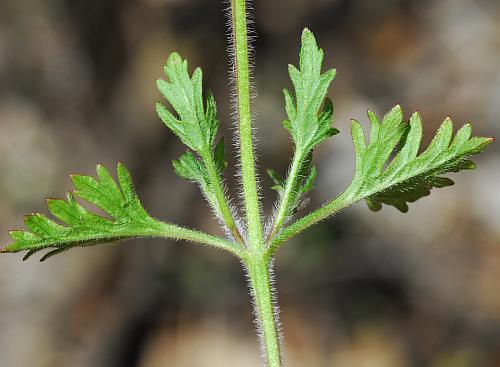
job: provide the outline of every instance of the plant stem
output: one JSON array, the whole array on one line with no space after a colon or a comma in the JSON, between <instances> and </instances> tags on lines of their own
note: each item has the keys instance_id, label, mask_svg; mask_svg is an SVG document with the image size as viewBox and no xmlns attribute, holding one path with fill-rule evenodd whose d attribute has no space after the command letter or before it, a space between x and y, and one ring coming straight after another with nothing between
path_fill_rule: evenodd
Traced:
<instances>
[{"instance_id":1,"label":"plant stem","mask_svg":"<svg viewBox=\"0 0 500 367\"><path fill-rule=\"evenodd\" d=\"M262 228L255 167L252 132L252 121L250 107L249 52L246 5L246 0L231 0L231 9L234 55L235 55L234 68L236 78L237 100L237 107L239 122L240 155L244 196L249 239L249 246L244 261L250 282L251 291L254 301L254 306L261 337L261 341L264 351L268 367L281 367L281 359L279 341L279 335L274 308L272 294L272 288L270 276L270 258L264 248L265 244L262 235Z\"/></svg>"},{"instance_id":2,"label":"plant stem","mask_svg":"<svg viewBox=\"0 0 500 367\"><path fill-rule=\"evenodd\" d=\"M131 233L129 237L149 236L169 239L184 240L210 246L229 251L239 258L243 258L244 252L241 245L219 237L214 236L195 230L168 223L155 221L152 225L152 228L147 228L145 225L142 233Z\"/></svg>"},{"instance_id":3,"label":"plant stem","mask_svg":"<svg viewBox=\"0 0 500 367\"><path fill-rule=\"evenodd\" d=\"M248 259L245 263L247 270L251 288L254 304L254 308L259 328L263 351L268 367L281 367L281 353L280 355L279 332L277 322L277 315L274 308L273 299L273 292L270 275L270 259L264 254L256 254Z\"/></svg>"},{"instance_id":4,"label":"plant stem","mask_svg":"<svg viewBox=\"0 0 500 367\"><path fill-rule=\"evenodd\" d=\"M359 200L359 198L354 199L350 189L347 189L346 191L321 207L312 212L283 229L278 235L271 239L268 249L268 256L273 257L276 251L282 243L321 221Z\"/></svg>"},{"instance_id":5,"label":"plant stem","mask_svg":"<svg viewBox=\"0 0 500 367\"><path fill-rule=\"evenodd\" d=\"M289 171L288 176L283 194L281 198L278 210L275 217L272 230L270 233L268 238L273 238L283 225L286 218L291 201L294 200L295 192L294 194L293 189L298 178L298 175L301 168L301 165L304 160L304 154L300 151L296 151Z\"/></svg>"},{"instance_id":6,"label":"plant stem","mask_svg":"<svg viewBox=\"0 0 500 367\"><path fill-rule=\"evenodd\" d=\"M234 64L234 70L236 79L237 99L237 109L239 121L239 129L240 153L244 199L250 246L256 248L263 246L262 229L260 214L260 208L258 195L252 134L252 122L250 106L250 80L249 51L247 23L246 0L231 0L231 11L234 53L235 57Z\"/></svg>"},{"instance_id":7,"label":"plant stem","mask_svg":"<svg viewBox=\"0 0 500 367\"><path fill-rule=\"evenodd\" d=\"M233 218L233 214L228 204L220 179L218 172L211 154L209 151L207 153L203 154L202 158L206 166L210 181L210 183L214 191L217 201L219 210L225 225L226 225L236 242L241 244L244 242L238 229Z\"/></svg>"}]
</instances>

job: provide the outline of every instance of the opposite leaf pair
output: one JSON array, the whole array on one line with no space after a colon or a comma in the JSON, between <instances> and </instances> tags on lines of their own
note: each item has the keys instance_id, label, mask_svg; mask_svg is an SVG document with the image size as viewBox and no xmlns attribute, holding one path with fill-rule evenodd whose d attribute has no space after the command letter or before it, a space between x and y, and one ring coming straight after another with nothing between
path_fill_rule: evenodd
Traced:
<instances>
[{"instance_id":1,"label":"opposite leaf pair","mask_svg":"<svg viewBox=\"0 0 500 367\"><path fill-rule=\"evenodd\" d=\"M355 175L349 187L336 198L288 226L289 221L307 202L306 194L313 188L317 172L313 164L313 149L321 142L339 131L331 127L333 116L333 105L326 97L329 86L335 76L335 69L322 73L323 51L317 46L313 34L307 29L303 31L299 70L291 65L289 71L295 90L295 98L285 89L286 110L288 118L283 124L291 134L295 147L294 156L286 179L281 178L275 171L268 170L278 194L277 208L270 228L264 240L270 258L282 242L357 201L365 199L372 210L381 210L382 204L391 205L404 212L408 211L408 204L430 193L431 189L452 185L453 181L441 175L476 167L467 157L480 153L492 142L493 138L471 137L470 123L461 128L453 139L453 127L450 119L445 120L428 148L419 154L422 132L422 121L417 112L406 122L401 107L396 106L380 120L373 112L368 113L371 129L368 143L361 125L356 121L352 120L352 135L356 156ZM225 249L239 256L244 256L246 245L245 228L235 225L239 222L226 197L222 174L227 165L223 138L216 144L219 125L214 97L210 94L203 100L201 69L197 68L190 78L187 62L176 53L172 53L165 67L166 80L158 80L158 87L178 116L160 104L156 104L159 116L190 150L172 163L177 175L199 184L204 195L226 229L230 240L224 239L156 220L146 213L134 191L129 173L122 164L118 165L118 186L104 167L97 166L98 181L88 176L72 175L75 192L68 194L67 200L57 199L48 200L49 211L63 224L58 223L40 214L28 215L25 221L29 231L11 231L13 242L1 251L6 252L28 251L26 258L45 248L54 249L41 259L76 246L84 246L134 237L151 236L190 240ZM109 219L91 213L75 200L75 196L88 201L106 212Z\"/></svg>"}]
</instances>

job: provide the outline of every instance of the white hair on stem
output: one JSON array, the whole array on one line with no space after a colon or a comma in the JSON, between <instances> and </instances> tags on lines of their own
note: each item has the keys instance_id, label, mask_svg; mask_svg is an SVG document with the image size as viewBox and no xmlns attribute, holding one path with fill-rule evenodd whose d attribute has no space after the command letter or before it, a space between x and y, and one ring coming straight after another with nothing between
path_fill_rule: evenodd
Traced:
<instances>
[{"instance_id":1,"label":"white hair on stem","mask_svg":"<svg viewBox=\"0 0 500 367\"><path fill-rule=\"evenodd\" d=\"M268 268L270 293L274 316L274 320L279 346L281 353L281 359L283 359L283 354L284 340L280 318L280 310L278 302L278 297L275 285L274 263L274 259L271 259ZM261 351L261 358L267 364L267 351L264 334L264 330L262 329L261 316L260 316L256 301L256 297L253 290L248 268L246 264L243 261L242 265L246 269L245 274L247 280L252 306L252 312L254 316L253 322L259 339L259 343Z\"/></svg>"},{"instance_id":2,"label":"white hair on stem","mask_svg":"<svg viewBox=\"0 0 500 367\"><path fill-rule=\"evenodd\" d=\"M233 27L233 19L232 2L235 0L225 0L228 6L225 10L227 30L227 38L228 42L227 51L229 58L229 78L231 107L231 117L233 121L232 129L233 133L232 145L234 146L237 159L236 167L237 169L235 175L240 183L237 195L240 199L240 203L244 201L244 195L242 181L239 134L239 123L238 94L236 88L237 82L235 41ZM247 35L249 73L250 101L256 98L257 94L255 84L254 72L253 71L255 62L253 42L256 37L254 26L253 9L251 0L246 0ZM261 217L264 211L261 204L262 194L260 178L257 172L258 170L258 158L259 158L257 146L259 141L256 133L257 129L253 123L252 128L252 138L255 169L255 178L257 186L257 193L259 201L259 208ZM252 104L250 104L250 109L252 122L256 121L258 116Z\"/></svg>"}]
</instances>

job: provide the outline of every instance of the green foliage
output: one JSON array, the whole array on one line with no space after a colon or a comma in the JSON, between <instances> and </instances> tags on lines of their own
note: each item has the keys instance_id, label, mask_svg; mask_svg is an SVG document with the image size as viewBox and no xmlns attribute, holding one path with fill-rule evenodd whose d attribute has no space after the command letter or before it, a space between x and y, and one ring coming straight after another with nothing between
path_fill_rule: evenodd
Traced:
<instances>
[{"instance_id":1,"label":"green foliage","mask_svg":"<svg viewBox=\"0 0 500 367\"><path fill-rule=\"evenodd\" d=\"M291 192L289 202L286 213L287 217L292 215L307 205L309 201L305 194L309 193L314 187L314 183L317 176L317 169L312 163L313 155L311 151L306 157L306 159L301 163L297 178L294 183L294 186ZM281 177L278 173L271 169L268 169L267 172L274 184L271 188L277 192L280 198L283 198L286 188L286 180Z\"/></svg>"},{"instance_id":2,"label":"green foliage","mask_svg":"<svg viewBox=\"0 0 500 367\"><path fill-rule=\"evenodd\" d=\"M165 124L187 146L188 151L172 162L176 175L198 184L225 230L228 240L153 219L144 209L135 192L130 175L123 165L118 165L118 184L104 167L97 166L97 179L89 176L72 175L75 192L67 194L67 199L48 199L48 207L55 220L37 213L25 217L26 230L9 232L13 240L2 252L27 251L25 259L41 250L50 249L43 259L77 246L86 246L136 237L159 237L192 241L229 251L241 260L248 274L267 363L269 367L281 367L280 342L272 294L271 269L272 259L281 243L357 201L365 199L372 210L380 210L383 204L391 205L406 213L409 203L429 194L431 189L453 185L453 181L441 175L476 167L467 157L480 153L494 139L471 136L471 127L468 123L458 131L454 138L452 122L448 118L442 125L428 148L419 154L423 123L417 112L406 123L401 107L397 106L380 121L374 113L367 114L372 125L368 144L363 129L357 121L352 121L352 134L356 155L355 176L347 190L321 207L290 224L291 217L308 202L306 196L313 187L317 172L312 162L314 147L339 131L333 127L333 103L325 97L336 74L334 68L322 73L323 52L317 45L313 34L306 28L302 34L299 67L288 66L295 94L284 90L287 119L283 123L293 139L295 151L286 179L281 178L275 171L267 170L280 199L268 233L262 234L261 211L255 169L250 102L250 73L246 0L231 0L231 13L236 85L240 162L245 221L241 221L230 207L222 182L222 174L227 166L224 138L216 144L219 125L214 97L210 93L203 99L202 71L197 67L190 77L187 61L174 52L170 56L165 66L166 80L157 80L157 86L174 111L157 102L156 111ZM93 213L81 205L76 199L84 200L104 211L106 218Z\"/></svg>"},{"instance_id":3,"label":"green foliage","mask_svg":"<svg viewBox=\"0 0 500 367\"><path fill-rule=\"evenodd\" d=\"M367 146L362 128L358 121L352 120L352 134L356 155L356 173L352 183L353 195L357 198L366 198L369 208L376 211L381 210L382 204L391 205L403 212L408 212L408 202L413 202L424 196L429 195L432 188L439 188L453 185L453 181L441 175L466 169L475 169L475 164L466 158L478 154L486 148L494 139L479 137L471 137L471 125L467 124L458 131L453 140L453 122L448 118L444 121L428 148L418 155L422 136L422 123L420 115L416 112L411 118L409 123L403 120L403 112L400 106L396 106L386 115L381 122L373 112L369 112L368 116L371 123L370 139ZM394 152L394 158L390 158Z\"/></svg>"},{"instance_id":4,"label":"green foliage","mask_svg":"<svg viewBox=\"0 0 500 367\"><path fill-rule=\"evenodd\" d=\"M173 161L174 170L179 176L194 182L198 183L203 194L216 214L232 234L235 239L240 239L240 235L237 229L222 186L222 172L226 167L224 138L222 138L217 145L215 142L219 127L216 104L213 95L209 93L204 105L203 100L202 71L199 67L194 70L192 77L189 76L187 61L183 59L175 52L170 55L164 70L168 80L158 79L157 87L176 112L178 117L174 116L166 107L158 102L156 106L158 115L171 131L178 136L185 145L197 154L199 158L191 152L187 152L178 159Z\"/></svg>"},{"instance_id":5,"label":"green foliage","mask_svg":"<svg viewBox=\"0 0 500 367\"><path fill-rule=\"evenodd\" d=\"M295 88L295 99L288 90L284 89L286 111L289 119L283 122L284 127L289 131L296 145L296 149L307 153L320 143L329 137L338 133L337 129L331 127L333 116L333 104L328 98L325 102L321 113L319 112L324 101L330 84L335 77L336 73L335 69L330 69L323 74L321 72L323 57L323 51L317 46L315 38L310 30L305 29L302 34L302 44L300 55L299 69L289 64L289 74Z\"/></svg>"},{"instance_id":6,"label":"green foliage","mask_svg":"<svg viewBox=\"0 0 500 367\"><path fill-rule=\"evenodd\" d=\"M295 153L286 180L280 179L274 171L268 170L269 174L275 183L273 187L279 194L278 210L275 216L271 235L276 234L282 227L296 212L307 204L308 200L304 195L312 189L317 173L316 169L312 164L312 154L313 148L328 138L339 133L337 129L332 127L333 117L333 104L330 99L326 98L329 86L337 74L334 68L322 73L323 51L318 47L314 36L311 31L306 28L302 33L299 69L289 64L289 74L295 90L295 99L288 90L284 88L285 106L288 119L283 121L283 125L290 133L295 144Z\"/></svg>"},{"instance_id":7,"label":"green foliage","mask_svg":"<svg viewBox=\"0 0 500 367\"><path fill-rule=\"evenodd\" d=\"M174 168L174 172L179 176L187 180L197 183L200 187L203 194L212 207L216 208L217 212L220 212L216 194L210 181L210 177L205 164L201 161L191 152L186 152L177 160L173 160L172 164ZM221 139L214 150L214 155L216 167L219 172L223 171L227 165L227 163L224 158L224 139Z\"/></svg>"},{"instance_id":8,"label":"green foliage","mask_svg":"<svg viewBox=\"0 0 500 367\"><path fill-rule=\"evenodd\" d=\"M178 115L177 119L166 107L159 103L157 103L156 107L158 114L163 121L181 140L184 144L194 151L201 155L205 153L208 147L213 147L219 127L219 123L216 116L217 110L215 100L212 94L209 94L204 105L203 99L202 78L203 76L201 68L196 68L191 78L188 72L188 64L186 60L182 60L179 54L174 52L170 55L164 70L168 80L158 79L157 84L158 88L173 108Z\"/></svg>"},{"instance_id":9,"label":"green foliage","mask_svg":"<svg viewBox=\"0 0 500 367\"><path fill-rule=\"evenodd\" d=\"M11 231L10 234L14 242L4 248L2 252L15 252L28 250L25 260L37 252L47 248L53 249L42 260L76 246L86 246L129 238L147 234L149 230L153 231L157 230L159 222L149 216L142 206L135 192L129 172L123 165L119 164L117 169L118 173L119 187L104 166L98 165L97 170L98 180L90 176L76 175L71 176L76 191L67 194L67 199L47 199L48 208L52 215L59 220L61 224L38 213L32 214L25 217L25 221L28 231ZM109 219L90 212L75 200L75 196L90 202L108 214Z\"/></svg>"}]
</instances>

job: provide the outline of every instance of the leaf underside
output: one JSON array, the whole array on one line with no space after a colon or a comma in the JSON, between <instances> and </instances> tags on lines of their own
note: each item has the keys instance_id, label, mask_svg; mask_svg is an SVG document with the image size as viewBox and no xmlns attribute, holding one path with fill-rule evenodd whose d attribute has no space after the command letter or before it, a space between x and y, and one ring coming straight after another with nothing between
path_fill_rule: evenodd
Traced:
<instances>
[{"instance_id":1,"label":"leaf underside","mask_svg":"<svg viewBox=\"0 0 500 367\"><path fill-rule=\"evenodd\" d=\"M393 206L403 212L408 212L408 204L430 194L431 189L454 185L453 181L442 175L476 168L475 164L467 158L483 151L495 139L482 137L472 137L471 124L465 124L454 136L452 121L448 118L443 122L429 146L421 152L422 122L419 114L415 112L409 121L405 121L401 107L396 106L380 120L372 111L367 114L371 124L368 143L363 129L359 122L352 120L351 130L356 156L356 166L354 178L346 193L352 202L365 199L370 209L378 212L384 204ZM71 175L75 191L67 194L67 199L47 199L48 208L54 219L37 213L25 216L26 230L10 231L12 241L0 252L14 252L27 251L24 260L42 250L49 250L41 260L77 246L87 246L142 236L166 235L165 228L172 225L155 220L145 211L136 194L129 172L121 163L117 165L117 182L103 166L97 165L97 178L81 175ZM176 174L199 185L208 201L221 218L231 219L230 209L225 203L222 173L227 166L224 139L216 140L219 128L216 103L212 93L203 98L202 71L197 67L190 76L187 61L172 52L165 67L166 80L156 81L159 89L174 111L157 102L156 109L159 116L172 132L188 147L188 151L172 163ZM267 170L281 199L285 197L282 213L289 218L307 203L306 194L313 188L317 173L312 161L314 147L340 131L333 127L333 103L326 97L328 89L336 74L333 68L322 74L323 52L317 45L313 34L306 28L302 35L299 67L288 66L295 93L284 90L287 119L282 124L290 133L295 145L295 157L292 165L294 174L284 179L272 170ZM78 199L86 201L104 211L105 216L94 214L79 203ZM218 238L200 242L219 247ZM195 239L170 232L172 238ZM225 248L234 249L229 243Z\"/></svg>"},{"instance_id":2,"label":"leaf underside","mask_svg":"<svg viewBox=\"0 0 500 367\"><path fill-rule=\"evenodd\" d=\"M308 153L315 146L333 135L337 134L338 130L332 127L333 115L333 104L329 99L325 100L330 85L336 74L335 69L329 69L325 73L321 72L323 61L323 50L318 47L314 36L310 30L305 29L302 35L302 44L300 53L299 68L289 64L289 74L295 90L295 98L288 90L284 88L285 102L285 107L288 119L283 122L284 127L289 131L295 143L296 148Z\"/></svg>"},{"instance_id":3,"label":"leaf underside","mask_svg":"<svg viewBox=\"0 0 500 367\"><path fill-rule=\"evenodd\" d=\"M299 62L299 68L289 64L289 74L293 84L295 96L288 89L283 90L285 98L285 107L287 115L287 120L283 121L283 125L290 133L295 145L295 152L299 155L302 162L296 177L287 177L286 181L278 176L273 170L269 169L268 173L274 183L273 189L277 191L281 197L288 179L293 181L292 193L287 206L287 217L291 216L306 205L308 201L306 194L313 189L317 172L315 167L312 163L312 152L315 147L330 137L339 133L338 129L332 127L333 117L333 102L327 98L328 89L336 74L336 69L330 69L322 74L323 57L323 50L319 48L312 32L307 28L302 32Z\"/></svg>"},{"instance_id":4,"label":"leaf underside","mask_svg":"<svg viewBox=\"0 0 500 367\"><path fill-rule=\"evenodd\" d=\"M196 67L191 77L189 74L187 61L182 59L178 53L174 52L170 56L165 66L165 74L168 80L158 79L157 84L158 88L175 112L177 117L166 107L158 102L156 106L158 115L167 126L190 150L182 155L179 159L172 161L175 173L181 177L198 184L204 196L220 218L222 210L216 196L214 187L217 183L211 182L207 165L213 165L216 171L214 179L222 183L222 173L227 166L225 158L225 145L223 137L216 145L216 138L219 128L216 103L213 95L209 93L204 103L203 99L202 70Z\"/></svg>"},{"instance_id":5,"label":"leaf underside","mask_svg":"<svg viewBox=\"0 0 500 367\"><path fill-rule=\"evenodd\" d=\"M216 116L217 110L215 100L212 94L208 94L205 104L203 100L203 89L202 84L203 74L201 68L196 68L191 77L189 75L187 61L182 59L180 55L174 52L170 56L165 66L165 73L168 80L158 79L157 84L158 88L163 95L173 108L178 116L174 116L166 107L157 102L156 108L159 116L162 120L180 139L183 143L191 149L199 154L203 154L206 147L213 147L219 127L219 122Z\"/></svg>"},{"instance_id":6,"label":"leaf underside","mask_svg":"<svg viewBox=\"0 0 500 367\"><path fill-rule=\"evenodd\" d=\"M471 137L472 130L470 124L466 124L453 136L453 123L448 117L440 127L432 141L425 151L419 154L422 132L422 122L418 111L413 115L409 122L404 121L403 112L400 106L396 106L380 121L372 111L368 113L371 126L370 137L367 145L363 128L356 120L352 120L352 134L356 155L356 172L352 184L354 195L356 199L365 198L370 209L377 211L381 209L383 204L394 206L402 212L408 212L408 204L430 194L431 188L439 188L453 185L454 181L441 175L448 173L475 168L475 164L466 158L480 153L492 142L493 138L479 137Z\"/></svg>"},{"instance_id":7,"label":"leaf underside","mask_svg":"<svg viewBox=\"0 0 500 367\"><path fill-rule=\"evenodd\" d=\"M98 165L96 170L98 179L89 176L79 175L70 176L76 191L67 194L66 200L60 199L47 199L49 212L59 221L52 220L40 213L25 216L25 224L29 230L17 230L9 232L13 242L3 248L1 252L11 252L28 251L24 258L24 261L39 251L46 249L52 249L40 260L42 261L51 256L77 246L87 246L145 235L155 230L159 222L149 216L142 206L135 192L130 175L126 168L120 162L117 169L119 186L103 166ZM92 213L77 202L76 197L85 200L103 210L110 218L106 218Z\"/></svg>"}]
</instances>

